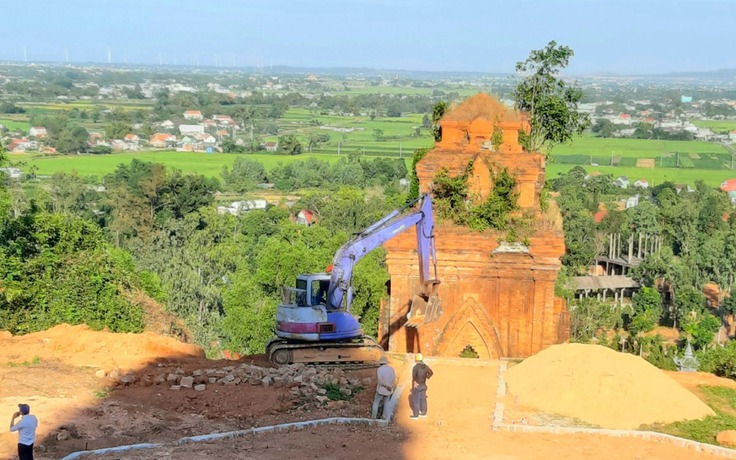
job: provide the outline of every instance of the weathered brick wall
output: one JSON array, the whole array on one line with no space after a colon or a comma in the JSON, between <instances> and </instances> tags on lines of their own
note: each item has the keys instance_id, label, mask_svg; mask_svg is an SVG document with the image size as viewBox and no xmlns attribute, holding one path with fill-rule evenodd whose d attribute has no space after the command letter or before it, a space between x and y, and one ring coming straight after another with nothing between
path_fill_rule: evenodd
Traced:
<instances>
[{"instance_id":1,"label":"weathered brick wall","mask_svg":"<svg viewBox=\"0 0 736 460\"><path fill-rule=\"evenodd\" d=\"M530 238L528 252L498 252L501 234L490 232L480 233L445 223L436 227L439 291L444 313L438 320L415 328L404 327L411 300L419 290L415 232L409 231L387 242L387 264L391 279L390 300L382 304L379 331L382 344L393 352L418 352L439 356L457 356L469 344L483 358L529 356L553 344L569 339L568 313L563 301L554 298L554 286L560 267L560 258L565 252L561 229L545 227L539 208L539 196L544 180L544 159L543 155L524 152L518 144L518 131L524 127L521 122L495 123L503 129L503 143L497 151L487 149L495 124L485 119L466 121L442 120L443 140L417 164L421 192L429 192L435 173L444 167L453 175L459 174L473 160L473 174L469 179L470 191L484 198L492 191L492 174L505 167L516 177L520 207L536 212L537 232Z\"/></svg>"}]
</instances>

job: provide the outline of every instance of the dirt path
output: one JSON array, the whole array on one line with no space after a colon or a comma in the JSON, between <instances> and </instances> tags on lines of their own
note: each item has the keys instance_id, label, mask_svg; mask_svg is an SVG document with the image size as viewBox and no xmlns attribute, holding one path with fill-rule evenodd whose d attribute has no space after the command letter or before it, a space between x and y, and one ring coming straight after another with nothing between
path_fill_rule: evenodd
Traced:
<instances>
[{"instance_id":1,"label":"dirt path","mask_svg":"<svg viewBox=\"0 0 736 460\"><path fill-rule=\"evenodd\" d=\"M154 384L155 376L206 368L225 369L244 364L269 367L263 356L249 356L237 361L211 361L202 357L200 349L150 334L113 334L90 331L83 327L62 326L45 332L15 338L0 332L0 417L10 417L19 402L28 402L39 419L36 456L39 460L58 459L73 451L147 442L169 443L181 437L331 417L368 417L373 396L375 369L348 371L345 376L370 382L349 401L330 402L318 406L307 404L287 388L255 384L209 385L205 391L175 390L166 382ZM418 420L409 420L408 391L403 394L393 424L384 427L330 426L250 436L216 442L164 447L156 450L112 454L101 458L169 459L198 460L203 458L246 459L322 458L327 459L507 459L662 459L675 460L715 458L665 444L632 439L589 435L558 435L493 432L490 425L496 396L498 363L469 360L427 360L436 373L429 383L429 416ZM0 459L15 458L16 435L0 430ZM697 392L698 384L735 385L705 374L692 374L683 383ZM409 386L411 364L398 356L394 363L404 385ZM123 383L124 371L135 374L135 383Z\"/></svg>"},{"instance_id":2,"label":"dirt path","mask_svg":"<svg viewBox=\"0 0 736 460\"><path fill-rule=\"evenodd\" d=\"M271 433L194 445L170 446L154 451L138 451L125 454L119 453L98 457L106 459L132 459L149 460L167 458L186 460L199 460L203 458L280 460L284 458L429 460L436 459L481 459L504 460L553 459L580 460L592 458L618 460L626 459L681 460L719 458L666 444L635 439L587 435L564 435L493 432L491 428L491 418L496 392L498 364L492 361L479 366L461 362L439 362L427 360L435 372L435 377L429 381L428 418L411 421L405 394L397 411L394 424L387 427L325 426L296 431ZM404 384L409 374L410 364L397 366Z\"/></svg>"}]
</instances>

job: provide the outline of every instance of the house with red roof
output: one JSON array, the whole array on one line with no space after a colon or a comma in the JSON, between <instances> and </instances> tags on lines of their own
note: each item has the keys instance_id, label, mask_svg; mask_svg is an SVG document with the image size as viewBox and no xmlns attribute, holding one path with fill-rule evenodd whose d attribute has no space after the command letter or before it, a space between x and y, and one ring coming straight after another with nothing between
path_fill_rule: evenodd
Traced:
<instances>
[{"instance_id":1,"label":"house with red roof","mask_svg":"<svg viewBox=\"0 0 736 460\"><path fill-rule=\"evenodd\" d=\"M156 133L149 139L149 143L151 147L158 148L164 148L173 146L176 142L176 136L168 133Z\"/></svg>"},{"instance_id":2,"label":"house with red roof","mask_svg":"<svg viewBox=\"0 0 736 460\"><path fill-rule=\"evenodd\" d=\"M188 110L183 113L184 118L188 120L201 120L204 118L200 110Z\"/></svg>"},{"instance_id":3,"label":"house with red roof","mask_svg":"<svg viewBox=\"0 0 736 460\"><path fill-rule=\"evenodd\" d=\"M596 224L600 224L605 217L608 213L607 210L603 210L596 212L594 216L594 221L595 219Z\"/></svg>"},{"instance_id":4,"label":"house with red roof","mask_svg":"<svg viewBox=\"0 0 736 460\"><path fill-rule=\"evenodd\" d=\"M729 179L721 183L720 188L722 191L729 192L736 192L736 179Z\"/></svg>"},{"instance_id":5,"label":"house with red roof","mask_svg":"<svg viewBox=\"0 0 736 460\"><path fill-rule=\"evenodd\" d=\"M297 215L295 219L295 223L306 226L310 226L316 221L312 212L306 209L302 209Z\"/></svg>"},{"instance_id":6,"label":"house with red roof","mask_svg":"<svg viewBox=\"0 0 736 460\"><path fill-rule=\"evenodd\" d=\"M736 204L736 179L729 179L721 183L720 188L723 191L727 193L732 204Z\"/></svg>"},{"instance_id":7,"label":"house with red roof","mask_svg":"<svg viewBox=\"0 0 736 460\"><path fill-rule=\"evenodd\" d=\"M226 115L212 115L212 120L216 122L218 125L225 126L229 126L236 125L234 121L230 116Z\"/></svg>"},{"instance_id":8,"label":"house with red roof","mask_svg":"<svg viewBox=\"0 0 736 460\"><path fill-rule=\"evenodd\" d=\"M31 144L29 140L25 138L15 139L11 139L10 143L6 147L7 152L22 152L31 149Z\"/></svg>"},{"instance_id":9,"label":"house with red roof","mask_svg":"<svg viewBox=\"0 0 736 460\"><path fill-rule=\"evenodd\" d=\"M126 142L131 143L135 143L137 144L140 140L139 136L133 133L130 133L126 135L123 140Z\"/></svg>"}]
</instances>

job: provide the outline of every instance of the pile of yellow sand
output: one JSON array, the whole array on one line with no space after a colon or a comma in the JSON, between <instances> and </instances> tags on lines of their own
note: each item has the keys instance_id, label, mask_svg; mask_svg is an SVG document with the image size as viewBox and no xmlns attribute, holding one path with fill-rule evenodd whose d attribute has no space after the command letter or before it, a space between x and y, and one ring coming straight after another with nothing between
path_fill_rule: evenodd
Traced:
<instances>
[{"instance_id":1,"label":"pile of yellow sand","mask_svg":"<svg viewBox=\"0 0 736 460\"><path fill-rule=\"evenodd\" d=\"M662 371L637 356L617 352L603 346L578 344L565 344L553 346L508 369L506 376L509 392L521 406L528 406L547 413L573 417L592 424L607 428L624 429L637 429L643 424L666 423L689 419L698 419L715 414L708 406Z\"/></svg>"}]
</instances>

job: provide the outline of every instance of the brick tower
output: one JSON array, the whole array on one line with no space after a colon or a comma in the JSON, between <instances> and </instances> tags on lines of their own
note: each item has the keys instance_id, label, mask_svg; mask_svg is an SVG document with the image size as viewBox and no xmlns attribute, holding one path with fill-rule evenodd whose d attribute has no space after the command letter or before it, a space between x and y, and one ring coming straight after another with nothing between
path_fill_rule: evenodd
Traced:
<instances>
[{"instance_id":1,"label":"brick tower","mask_svg":"<svg viewBox=\"0 0 736 460\"><path fill-rule=\"evenodd\" d=\"M533 216L533 234L522 243L504 243L504 233L491 231L477 232L445 222L438 223L435 230L438 265L439 293L444 313L438 320L415 327L404 327L412 296L419 292L416 247L416 236L411 229L384 244L391 281L390 299L381 306L379 338L385 349L398 352L421 352L428 355L456 357L469 345L483 358L527 357L549 346L569 339L568 313L563 300L554 297L554 288L565 249L559 213L553 205L544 213L540 207L540 195L544 182L545 159L543 154L525 152L518 142L519 131L528 127L518 114L505 108L499 101L485 94L477 94L449 112L441 121L442 139L416 166L421 193L429 192L435 175L443 167L453 176L461 174L472 160L473 166L468 182L472 194L485 199L493 188L493 173L505 168L515 177L520 211Z\"/></svg>"}]
</instances>

